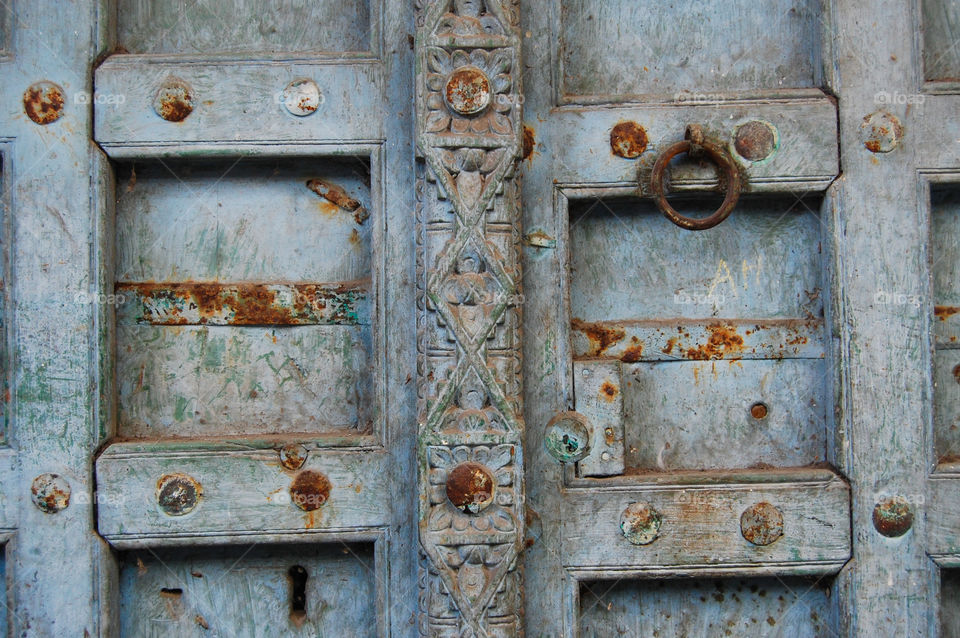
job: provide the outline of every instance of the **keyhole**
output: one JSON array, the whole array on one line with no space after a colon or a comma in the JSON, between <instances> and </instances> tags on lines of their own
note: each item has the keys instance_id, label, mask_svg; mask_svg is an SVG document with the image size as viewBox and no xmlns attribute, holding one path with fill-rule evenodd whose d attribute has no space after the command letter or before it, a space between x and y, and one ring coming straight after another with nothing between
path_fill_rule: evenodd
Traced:
<instances>
[{"instance_id":1,"label":"keyhole","mask_svg":"<svg viewBox=\"0 0 960 638\"><path fill-rule=\"evenodd\" d=\"M308 574L305 568L299 565L295 565L290 568L288 572L292 583L292 593L290 618L293 623L298 627L302 626L306 619L306 586Z\"/></svg>"}]
</instances>

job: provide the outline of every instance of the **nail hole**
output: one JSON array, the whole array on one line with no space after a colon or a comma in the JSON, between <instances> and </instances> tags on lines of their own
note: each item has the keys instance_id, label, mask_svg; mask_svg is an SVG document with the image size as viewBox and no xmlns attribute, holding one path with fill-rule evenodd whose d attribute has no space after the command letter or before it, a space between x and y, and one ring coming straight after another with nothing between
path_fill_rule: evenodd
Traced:
<instances>
[{"instance_id":1,"label":"nail hole","mask_svg":"<svg viewBox=\"0 0 960 638\"><path fill-rule=\"evenodd\" d=\"M160 592L162 596L171 597L176 597L178 598L182 596L183 592L182 588L161 588Z\"/></svg>"},{"instance_id":2,"label":"nail hole","mask_svg":"<svg viewBox=\"0 0 960 638\"><path fill-rule=\"evenodd\" d=\"M304 623L306 619L306 586L308 574L305 568L299 565L295 565L290 568L288 572L292 585L291 609L290 616L291 621L296 627L301 627Z\"/></svg>"},{"instance_id":3,"label":"nail hole","mask_svg":"<svg viewBox=\"0 0 960 638\"><path fill-rule=\"evenodd\" d=\"M768 407L765 403L759 402L752 405L750 409L751 416L756 419L760 420L765 418L768 414Z\"/></svg>"}]
</instances>

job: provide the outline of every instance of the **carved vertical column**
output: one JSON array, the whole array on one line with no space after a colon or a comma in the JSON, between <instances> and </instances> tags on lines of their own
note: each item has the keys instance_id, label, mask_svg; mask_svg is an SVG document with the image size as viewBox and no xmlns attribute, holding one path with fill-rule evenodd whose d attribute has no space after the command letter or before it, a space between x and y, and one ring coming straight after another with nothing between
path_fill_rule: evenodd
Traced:
<instances>
[{"instance_id":1,"label":"carved vertical column","mask_svg":"<svg viewBox=\"0 0 960 638\"><path fill-rule=\"evenodd\" d=\"M424 561L420 586L420 634L427 636L505 637L522 635L522 583L516 564L523 540L524 517L522 388L520 342L520 191L515 171L521 146L519 19L517 0L417 0L417 143L419 155L417 193L419 464L420 538Z\"/></svg>"}]
</instances>

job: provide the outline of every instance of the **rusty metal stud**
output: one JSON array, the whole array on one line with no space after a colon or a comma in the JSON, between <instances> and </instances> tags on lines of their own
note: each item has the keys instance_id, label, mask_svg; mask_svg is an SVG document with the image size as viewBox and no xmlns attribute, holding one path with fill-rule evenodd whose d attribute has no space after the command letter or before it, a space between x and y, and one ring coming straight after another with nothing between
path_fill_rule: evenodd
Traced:
<instances>
[{"instance_id":1,"label":"rusty metal stud","mask_svg":"<svg viewBox=\"0 0 960 638\"><path fill-rule=\"evenodd\" d=\"M959 364L953 368L953 375L958 384L959 382L960 384L960 364Z\"/></svg>"},{"instance_id":2,"label":"rusty metal stud","mask_svg":"<svg viewBox=\"0 0 960 638\"><path fill-rule=\"evenodd\" d=\"M59 119L62 115L65 102L62 88L56 84L48 81L41 81L33 84L26 89L23 96L23 103L25 112L31 120L40 125L49 124Z\"/></svg>"},{"instance_id":3,"label":"rusty metal stud","mask_svg":"<svg viewBox=\"0 0 960 638\"><path fill-rule=\"evenodd\" d=\"M771 156L779 146L779 136L776 128L768 122L760 120L753 120L740 125L736 131L734 145L736 152L743 158L752 162L761 161Z\"/></svg>"},{"instance_id":4,"label":"rusty metal stud","mask_svg":"<svg viewBox=\"0 0 960 638\"><path fill-rule=\"evenodd\" d=\"M157 500L160 509L169 516L181 516L189 513L196 508L203 494L202 486L193 478L185 474L168 474L159 479L156 486Z\"/></svg>"},{"instance_id":5,"label":"rusty metal stud","mask_svg":"<svg viewBox=\"0 0 960 638\"><path fill-rule=\"evenodd\" d=\"M324 100L317 83L311 79L298 79L289 83L282 92L282 99L285 109L291 114L298 117L305 117L315 113Z\"/></svg>"},{"instance_id":6,"label":"rusty metal stud","mask_svg":"<svg viewBox=\"0 0 960 638\"><path fill-rule=\"evenodd\" d=\"M648 137L644 128L635 122L631 121L623 121L614 126L610 134L610 143L613 154L626 159L634 159L638 157L647 149Z\"/></svg>"},{"instance_id":7,"label":"rusty metal stud","mask_svg":"<svg viewBox=\"0 0 960 638\"><path fill-rule=\"evenodd\" d=\"M663 214L675 224L688 230L704 230L714 227L726 219L732 212L739 198L742 187L741 177L735 162L730 155L717 141L707 138L699 125L688 125L684 141L678 142L666 148L658 157L653 167L651 178L651 190L656 204ZM724 200L718 210L707 217L698 219L682 216L666 201L665 192L664 175L667 167L676 156L682 153L697 154L701 152L711 159L722 170L726 180L726 192Z\"/></svg>"},{"instance_id":8,"label":"rusty metal stud","mask_svg":"<svg viewBox=\"0 0 960 638\"><path fill-rule=\"evenodd\" d=\"M61 476L57 474L47 473L37 476L31 483L31 497L34 504L42 511L49 514L56 513L66 508L70 503L71 489L69 483Z\"/></svg>"},{"instance_id":9,"label":"rusty metal stud","mask_svg":"<svg viewBox=\"0 0 960 638\"><path fill-rule=\"evenodd\" d=\"M444 92L445 99L449 108L456 113L465 116L473 116L482 112L490 105L492 98L491 84L485 73L480 69L470 64L456 69L451 73L447 80Z\"/></svg>"},{"instance_id":10,"label":"rusty metal stud","mask_svg":"<svg viewBox=\"0 0 960 638\"><path fill-rule=\"evenodd\" d=\"M874 153L889 153L899 145L904 133L903 126L897 117L885 111L878 111L865 116L860 127L860 138L866 149Z\"/></svg>"},{"instance_id":11,"label":"rusty metal stud","mask_svg":"<svg viewBox=\"0 0 960 638\"><path fill-rule=\"evenodd\" d=\"M291 500L296 506L305 511L312 511L318 509L329 500L332 486L328 478L322 473L311 470L307 470L299 473L289 487Z\"/></svg>"},{"instance_id":12,"label":"rusty metal stud","mask_svg":"<svg viewBox=\"0 0 960 638\"><path fill-rule=\"evenodd\" d=\"M875 506L872 517L875 528L881 535L892 538L903 536L911 529L913 521L913 511L908 501L900 496L882 498Z\"/></svg>"},{"instance_id":13,"label":"rusty metal stud","mask_svg":"<svg viewBox=\"0 0 960 638\"><path fill-rule=\"evenodd\" d=\"M752 405L750 409L750 413L753 418L757 420L761 420L767 417L769 412L768 406L762 402L757 402Z\"/></svg>"},{"instance_id":14,"label":"rusty metal stud","mask_svg":"<svg viewBox=\"0 0 960 638\"><path fill-rule=\"evenodd\" d=\"M309 452L306 447L300 444L287 444L279 450L279 455L282 466L289 470L297 470L301 468L307 459Z\"/></svg>"},{"instance_id":15,"label":"rusty metal stud","mask_svg":"<svg viewBox=\"0 0 960 638\"><path fill-rule=\"evenodd\" d=\"M648 545L658 538L662 522L662 515L648 503L636 502L628 505L621 514L620 521L620 528L622 535L633 545Z\"/></svg>"},{"instance_id":16,"label":"rusty metal stud","mask_svg":"<svg viewBox=\"0 0 960 638\"><path fill-rule=\"evenodd\" d=\"M172 77L167 79L157 92L154 100L153 107L156 113L165 120L173 122L180 122L186 119L192 112L194 107L192 90L186 82L177 78Z\"/></svg>"},{"instance_id":17,"label":"rusty metal stud","mask_svg":"<svg viewBox=\"0 0 960 638\"><path fill-rule=\"evenodd\" d=\"M485 466L476 462L464 462L453 468L449 473L446 480L446 494L451 503L458 509L470 514L478 514L491 505L494 499L496 481L493 472Z\"/></svg>"},{"instance_id":18,"label":"rusty metal stud","mask_svg":"<svg viewBox=\"0 0 960 638\"><path fill-rule=\"evenodd\" d=\"M741 533L746 540L754 545L763 546L772 544L783 535L783 515L778 508L767 502L761 502L748 507L742 514L740 519Z\"/></svg>"},{"instance_id":19,"label":"rusty metal stud","mask_svg":"<svg viewBox=\"0 0 960 638\"><path fill-rule=\"evenodd\" d=\"M569 411L560 413L553 417L547 425L544 440L547 451L560 462L565 463L577 462L583 459L589 452L590 427L587 418L578 412Z\"/></svg>"}]
</instances>

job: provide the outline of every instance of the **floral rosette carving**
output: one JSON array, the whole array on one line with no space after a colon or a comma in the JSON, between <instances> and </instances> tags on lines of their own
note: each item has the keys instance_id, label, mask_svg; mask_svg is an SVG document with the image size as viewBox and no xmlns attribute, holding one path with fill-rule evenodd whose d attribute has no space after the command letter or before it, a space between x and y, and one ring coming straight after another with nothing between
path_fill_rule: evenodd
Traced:
<instances>
[{"instance_id":1,"label":"floral rosette carving","mask_svg":"<svg viewBox=\"0 0 960 638\"><path fill-rule=\"evenodd\" d=\"M476 531L485 534L490 531L513 532L518 525L511 509L515 503L513 492L514 473L513 462L514 447L511 443L493 446L458 446L451 449L440 447L432 447L428 449L431 511L428 522L428 529L432 532L451 530L458 532ZM456 477L459 468L464 469L469 479L465 484L451 488L451 479ZM489 502L477 501L477 494L484 495L489 491ZM451 490L455 496L456 504L451 499ZM483 485L484 481L489 481L490 485Z\"/></svg>"},{"instance_id":2,"label":"floral rosette carving","mask_svg":"<svg viewBox=\"0 0 960 638\"><path fill-rule=\"evenodd\" d=\"M426 51L427 69L425 106L427 110L424 132L435 133L513 135L513 124L509 115L515 101L511 93L513 82L510 75L513 65L513 52L509 49L474 49L469 52L461 49L451 52L432 46Z\"/></svg>"}]
</instances>

